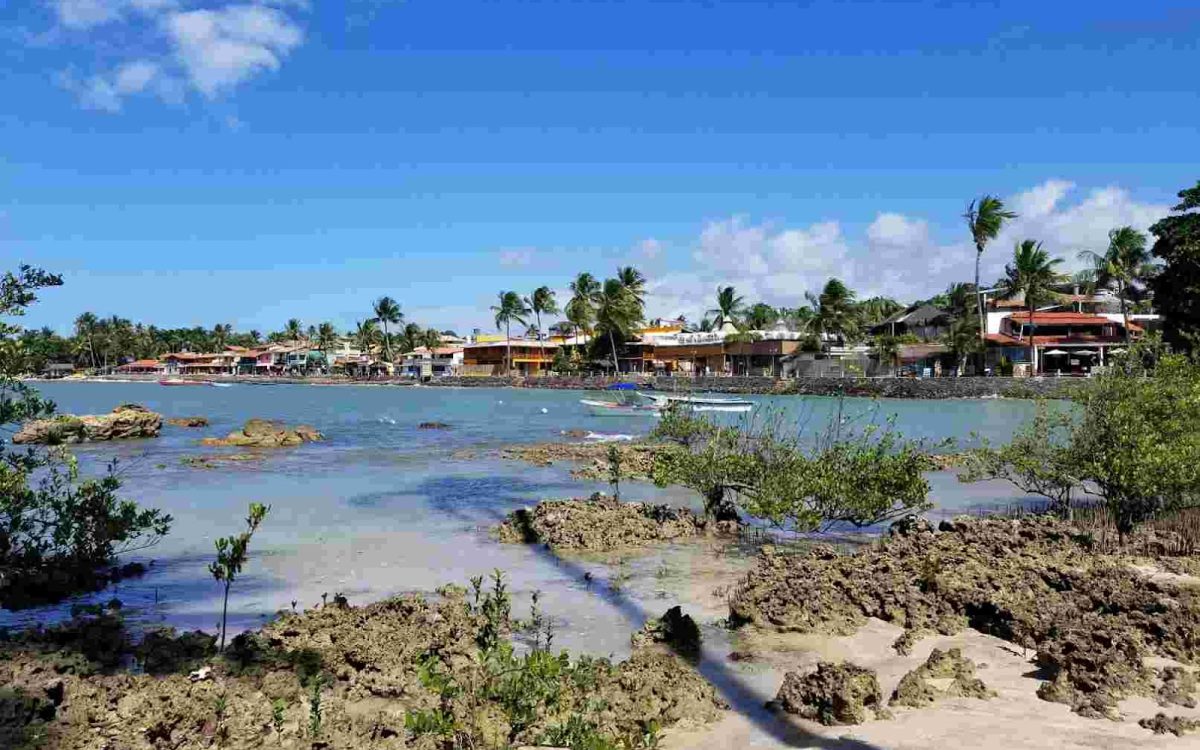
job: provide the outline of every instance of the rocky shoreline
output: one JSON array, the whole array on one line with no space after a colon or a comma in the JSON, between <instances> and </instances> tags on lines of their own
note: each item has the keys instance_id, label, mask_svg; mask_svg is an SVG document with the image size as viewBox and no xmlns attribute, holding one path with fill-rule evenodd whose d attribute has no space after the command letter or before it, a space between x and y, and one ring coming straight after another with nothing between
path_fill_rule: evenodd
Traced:
<instances>
[{"instance_id":1,"label":"rocky shoreline","mask_svg":"<svg viewBox=\"0 0 1200 750\"><path fill-rule=\"evenodd\" d=\"M158 437L163 424L162 416L137 404L120 404L111 413L102 415L59 415L48 419L34 420L23 423L12 439L13 444L67 444Z\"/></svg>"}]
</instances>

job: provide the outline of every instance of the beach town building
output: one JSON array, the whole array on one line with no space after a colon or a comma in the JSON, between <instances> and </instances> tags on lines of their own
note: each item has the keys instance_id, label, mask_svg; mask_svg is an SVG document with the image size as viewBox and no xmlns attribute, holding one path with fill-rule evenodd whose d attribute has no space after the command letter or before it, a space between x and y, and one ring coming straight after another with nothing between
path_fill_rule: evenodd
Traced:
<instances>
[{"instance_id":1,"label":"beach town building","mask_svg":"<svg viewBox=\"0 0 1200 750\"><path fill-rule=\"evenodd\" d=\"M463 359L460 374L477 376L504 375L506 358L511 346L512 373L523 376L549 374L556 351L561 347L558 342L523 339L513 339L507 342L503 339L493 341L490 336L479 342L479 336L476 343L466 345L463 349Z\"/></svg>"},{"instance_id":2,"label":"beach town building","mask_svg":"<svg viewBox=\"0 0 1200 750\"><path fill-rule=\"evenodd\" d=\"M464 360L464 346L441 346L431 350L426 347L419 347L404 354L401 369L402 375L419 379L425 379L455 375L461 370Z\"/></svg>"}]
</instances>

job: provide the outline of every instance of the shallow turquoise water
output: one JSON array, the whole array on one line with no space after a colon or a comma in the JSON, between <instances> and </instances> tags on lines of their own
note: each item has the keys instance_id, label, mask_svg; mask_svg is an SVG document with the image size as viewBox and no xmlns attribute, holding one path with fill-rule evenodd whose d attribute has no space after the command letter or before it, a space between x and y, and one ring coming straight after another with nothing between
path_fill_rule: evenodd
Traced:
<instances>
[{"instance_id":1,"label":"shallow turquoise water","mask_svg":"<svg viewBox=\"0 0 1200 750\"><path fill-rule=\"evenodd\" d=\"M205 415L212 425L201 430L166 426L158 439L76 447L84 471L95 472L116 458L129 497L174 515L173 532L151 551L152 572L92 598L120 597L136 620L211 629L219 611L219 590L206 571L215 537L238 532L249 501L271 504L271 514L252 544L252 559L231 598L231 628L250 626L281 607L314 605L323 593L345 592L356 603L408 590L427 590L499 567L509 572L519 595L542 589L548 611L561 619L562 645L602 653L623 651L636 610L612 606L581 580L578 567L558 562L540 550L493 543L484 530L513 509L544 498L586 494L604 486L571 480L567 465L541 468L496 458L494 449L509 443L555 440L565 429L644 435L654 422L644 417L592 418L578 403L580 391L276 385L221 388L169 388L147 383L49 383L38 387L66 413L104 413L123 401L140 403L167 416ZM850 399L843 403L843 415L857 425L894 415L897 429L911 437L958 440L960 447L973 444L972 433L1003 441L1034 408L1025 401L915 401ZM223 451L197 446L200 437L226 435L252 416L313 425L327 435L327 442L276 452L264 461L206 470L182 464L182 458ZM948 473L931 474L932 498L941 513L1014 498L1005 485L961 485ZM757 397L759 415L778 413L810 430L821 428L839 405L833 398ZM626 499L666 498L674 502L694 502L687 492L631 483L622 490ZM0 624L25 624L62 617L67 606L0 615ZM450 430L419 430L423 421L448 422Z\"/></svg>"}]
</instances>

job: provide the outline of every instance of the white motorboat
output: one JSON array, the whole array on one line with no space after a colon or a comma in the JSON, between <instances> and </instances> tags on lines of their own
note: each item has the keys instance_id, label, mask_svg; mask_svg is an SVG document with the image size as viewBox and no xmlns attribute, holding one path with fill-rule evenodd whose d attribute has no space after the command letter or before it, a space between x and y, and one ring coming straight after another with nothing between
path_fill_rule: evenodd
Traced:
<instances>
[{"instance_id":1,"label":"white motorboat","mask_svg":"<svg viewBox=\"0 0 1200 750\"><path fill-rule=\"evenodd\" d=\"M744 399L736 399L689 396L666 394L642 394L647 398L652 400L660 409L669 408L678 404L688 407L694 412L722 412L743 413L751 411L754 406L754 402Z\"/></svg>"}]
</instances>

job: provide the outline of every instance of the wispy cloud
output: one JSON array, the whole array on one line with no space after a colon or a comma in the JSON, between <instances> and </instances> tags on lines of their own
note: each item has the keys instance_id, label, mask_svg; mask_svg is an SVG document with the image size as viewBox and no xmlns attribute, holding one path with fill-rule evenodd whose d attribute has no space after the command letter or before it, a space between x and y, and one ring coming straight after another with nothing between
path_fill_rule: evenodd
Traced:
<instances>
[{"instance_id":1,"label":"wispy cloud","mask_svg":"<svg viewBox=\"0 0 1200 750\"><path fill-rule=\"evenodd\" d=\"M192 90L210 99L223 95L260 74L279 70L286 58L305 41L297 13L307 9L307 2L292 0L252 0L196 7L181 0L49 0L64 39L76 44L97 44L118 25L122 33L137 41L127 59L118 59L111 67L79 75L72 71L59 76L64 86L75 94L84 108L119 113L128 97L150 94L166 102L179 102Z\"/></svg>"},{"instance_id":2,"label":"wispy cloud","mask_svg":"<svg viewBox=\"0 0 1200 750\"><path fill-rule=\"evenodd\" d=\"M510 248L499 251L498 259L500 265L508 267L523 267L532 264L535 252L533 248Z\"/></svg>"}]
</instances>

